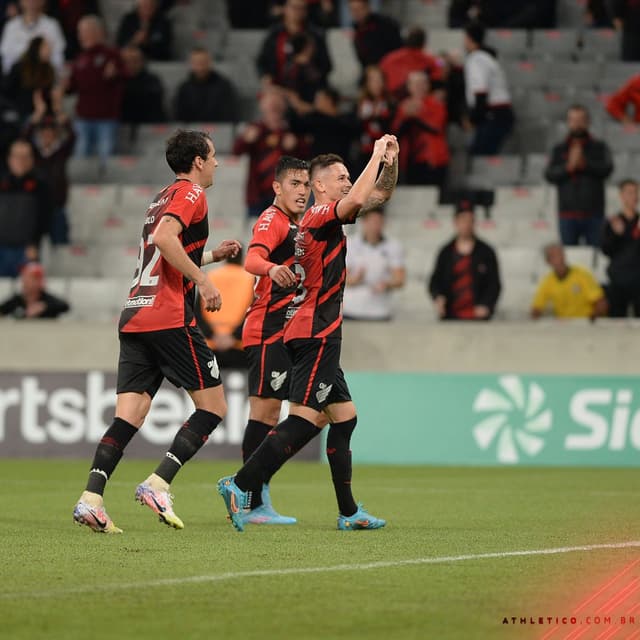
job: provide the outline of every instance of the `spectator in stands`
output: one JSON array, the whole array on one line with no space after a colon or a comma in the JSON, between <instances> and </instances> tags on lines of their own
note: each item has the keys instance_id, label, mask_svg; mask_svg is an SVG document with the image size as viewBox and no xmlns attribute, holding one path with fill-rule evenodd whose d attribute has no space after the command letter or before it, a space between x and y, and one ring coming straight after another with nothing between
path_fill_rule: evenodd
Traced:
<instances>
[{"instance_id":1,"label":"spectator in stands","mask_svg":"<svg viewBox=\"0 0 640 640\"><path fill-rule=\"evenodd\" d=\"M469 151L472 155L496 155L514 127L514 116L511 104L511 96L508 89L504 72L497 60L495 51L484 46L485 28L479 23L470 23L465 28L464 46L467 53L465 64L465 78L467 103L474 132Z\"/></svg>"},{"instance_id":2,"label":"spectator in stands","mask_svg":"<svg viewBox=\"0 0 640 640\"><path fill-rule=\"evenodd\" d=\"M447 116L446 107L440 99L430 92L429 81L424 71L414 71L409 74L407 85L408 97L399 104L391 129L398 137L401 149L400 166L406 184L421 185L435 185L443 187L446 180L449 161L449 152L446 134Z\"/></svg>"},{"instance_id":3,"label":"spectator in stands","mask_svg":"<svg viewBox=\"0 0 640 640\"><path fill-rule=\"evenodd\" d=\"M444 64L443 70L444 80L444 91L446 98L447 111L449 124L456 124L466 130L472 129L466 102L466 94L464 70L464 62L458 52L449 51L441 53L441 59Z\"/></svg>"},{"instance_id":4,"label":"spectator in stands","mask_svg":"<svg viewBox=\"0 0 640 640\"><path fill-rule=\"evenodd\" d=\"M55 18L60 24L63 31L66 42L65 56L66 60L72 60L76 57L80 50L77 35L77 28L79 20L86 15L101 15L100 4L99 0L60 0L53 2L50 0L48 4L48 14Z\"/></svg>"},{"instance_id":5,"label":"spectator in stands","mask_svg":"<svg viewBox=\"0 0 640 640\"><path fill-rule=\"evenodd\" d=\"M568 137L553 148L545 173L546 179L557 186L558 196L559 230L563 245L578 245L583 238L588 245L599 246L605 208L605 181L614 169L610 151L605 142L593 138L589 132L589 112L583 105L574 105L569 108L567 115Z\"/></svg>"},{"instance_id":6,"label":"spectator in stands","mask_svg":"<svg viewBox=\"0 0 640 640\"><path fill-rule=\"evenodd\" d=\"M223 265L208 272L207 277L220 292L224 299L223 307L215 312L206 311L204 303L199 300L197 306L199 314L199 324L209 345L214 352L221 368L234 369L246 369L248 365L242 343L242 330L247 309L253 303L255 278L243 268L243 254L241 250L235 258L228 258Z\"/></svg>"},{"instance_id":7,"label":"spectator in stands","mask_svg":"<svg viewBox=\"0 0 640 640\"><path fill-rule=\"evenodd\" d=\"M384 74L387 88L396 98L405 97L406 83L411 71L423 71L427 73L431 86L435 88L442 85L443 77L444 61L424 49L427 41L426 33L421 27L412 27L408 33L404 46L385 55L381 60L379 65Z\"/></svg>"},{"instance_id":8,"label":"spectator in stands","mask_svg":"<svg viewBox=\"0 0 640 640\"><path fill-rule=\"evenodd\" d=\"M0 34L4 27L7 21L15 17L19 13L19 9L17 0L0 0Z\"/></svg>"},{"instance_id":9,"label":"spectator in stands","mask_svg":"<svg viewBox=\"0 0 640 640\"><path fill-rule=\"evenodd\" d=\"M338 0L307 0L307 7L309 22L319 28L323 29L335 27L339 27L338 4ZM271 1L270 14L273 20L277 20L281 19L286 0L275 0Z\"/></svg>"},{"instance_id":10,"label":"spectator in stands","mask_svg":"<svg viewBox=\"0 0 640 640\"><path fill-rule=\"evenodd\" d=\"M0 277L16 277L20 268L27 260L38 260L40 242L50 225L52 205L46 183L39 178L35 171L35 162L33 149L31 143L23 139L18 139L10 145L7 160L7 171L0 179Z\"/></svg>"},{"instance_id":11,"label":"spectator in stands","mask_svg":"<svg viewBox=\"0 0 640 640\"><path fill-rule=\"evenodd\" d=\"M11 69L4 82L4 93L12 99L23 123L31 115L34 105L34 93L38 92L49 105L56 82L56 73L50 62L51 49L47 40L39 35L32 39L26 51Z\"/></svg>"},{"instance_id":12,"label":"spectator in stands","mask_svg":"<svg viewBox=\"0 0 640 640\"><path fill-rule=\"evenodd\" d=\"M290 40L291 51L284 68L281 86L293 92L302 100L308 103L312 102L317 91L326 85L326 77L322 70L317 66L314 59L315 49L315 42L308 33L304 32L294 35Z\"/></svg>"},{"instance_id":13,"label":"spectator in stands","mask_svg":"<svg viewBox=\"0 0 640 640\"><path fill-rule=\"evenodd\" d=\"M135 9L124 15L119 25L116 40L119 47L130 46L137 46L142 50L148 59L157 60L170 60L172 56L172 25L170 21L163 13L158 5L157 0L137 0Z\"/></svg>"},{"instance_id":14,"label":"spectator in stands","mask_svg":"<svg viewBox=\"0 0 640 640\"><path fill-rule=\"evenodd\" d=\"M105 42L105 30L99 17L91 15L82 17L78 24L78 37L82 50L72 63L68 86L69 92L77 92L75 128L78 137L76 150L79 155L88 156L96 150L104 167L108 157L114 152L118 123L122 113L122 102L126 72L119 51L108 46Z\"/></svg>"},{"instance_id":15,"label":"spectator in stands","mask_svg":"<svg viewBox=\"0 0 640 640\"><path fill-rule=\"evenodd\" d=\"M555 243L547 246L544 251L545 259L552 271L542 278L532 302L531 315L533 319L540 318L548 309L555 318L592 318L607 316L607 302L602 289L593 275L585 268L566 264L564 249L562 245Z\"/></svg>"},{"instance_id":16,"label":"spectator in stands","mask_svg":"<svg viewBox=\"0 0 640 640\"><path fill-rule=\"evenodd\" d=\"M403 46L402 40L398 24L391 18L372 11L368 0L348 0L354 29L354 45L357 57L363 69L370 65L377 65L386 54Z\"/></svg>"},{"instance_id":17,"label":"spectator in stands","mask_svg":"<svg viewBox=\"0 0 640 640\"><path fill-rule=\"evenodd\" d=\"M266 28L269 22L269 8L271 3L270 0L226 0L227 12L227 17L232 28L237 29L262 29Z\"/></svg>"},{"instance_id":18,"label":"spectator in stands","mask_svg":"<svg viewBox=\"0 0 640 640\"><path fill-rule=\"evenodd\" d=\"M612 17L608 0L587 0L585 11L585 24L591 28L610 28L613 26Z\"/></svg>"},{"instance_id":19,"label":"spectator in stands","mask_svg":"<svg viewBox=\"0 0 640 640\"><path fill-rule=\"evenodd\" d=\"M7 21L0 42L0 54L2 58L2 70L5 75L19 59L27 49L32 39L37 36L42 36L49 42L51 49L51 61L58 74L62 71L64 60L64 54L66 43L62 30L58 22L44 13L45 0L20 0L21 13Z\"/></svg>"},{"instance_id":20,"label":"spectator in stands","mask_svg":"<svg viewBox=\"0 0 640 640\"><path fill-rule=\"evenodd\" d=\"M394 105L385 85L385 77L378 66L369 66L365 68L362 85L356 107L356 116L359 122L360 134L355 166L354 175L359 175L370 158L373 151L374 141L390 130L393 114Z\"/></svg>"},{"instance_id":21,"label":"spectator in stands","mask_svg":"<svg viewBox=\"0 0 640 640\"><path fill-rule=\"evenodd\" d=\"M622 87L617 91L611 94L608 99L606 104L606 108L608 112L612 117L621 122L627 124L640 122L640 74L634 76ZM630 109L632 113L629 113Z\"/></svg>"},{"instance_id":22,"label":"spectator in stands","mask_svg":"<svg viewBox=\"0 0 640 640\"><path fill-rule=\"evenodd\" d=\"M393 319L394 311L392 291L404 287L406 276L404 254L401 244L384 233L385 222L383 209L367 211L359 224L359 232L347 238L347 271L343 313L345 319L360 320L387 321Z\"/></svg>"},{"instance_id":23,"label":"spectator in stands","mask_svg":"<svg viewBox=\"0 0 640 640\"><path fill-rule=\"evenodd\" d=\"M43 266L36 262L27 262L20 270L21 291L0 303L0 316L11 316L18 319L50 318L56 318L70 309L69 304L65 301L47 292L45 288L45 274Z\"/></svg>"},{"instance_id":24,"label":"spectator in stands","mask_svg":"<svg viewBox=\"0 0 640 640\"><path fill-rule=\"evenodd\" d=\"M359 132L359 124L352 114L342 114L339 109L340 95L336 90L327 86L317 91L312 105L306 104L290 95L289 101L294 110L290 113L291 130L301 136L309 136L311 140L310 156L314 157L321 154L334 153L345 159L351 157L351 147Z\"/></svg>"},{"instance_id":25,"label":"spectator in stands","mask_svg":"<svg viewBox=\"0 0 640 640\"><path fill-rule=\"evenodd\" d=\"M126 76L123 99L121 122L134 125L152 123L166 122L164 87L161 80L158 76L147 69L145 57L141 49L134 46L130 46L121 49L121 55L126 71Z\"/></svg>"},{"instance_id":26,"label":"spectator in stands","mask_svg":"<svg viewBox=\"0 0 640 640\"><path fill-rule=\"evenodd\" d=\"M253 218L259 216L273 201L273 193L272 186L274 171L280 156L284 154L302 157L308 156L307 148L303 141L291 131L286 116L286 102L282 93L273 88L264 91L260 98L259 105L262 119L248 125L235 140L233 153L237 155L248 154L250 158L249 172L247 178L246 196L248 208L248 216Z\"/></svg>"},{"instance_id":27,"label":"spectator in stands","mask_svg":"<svg viewBox=\"0 0 640 640\"><path fill-rule=\"evenodd\" d=\"M475 236L475 220L473 203L465 199L457 205L454 221L456 233L455 238L441 249L437 257L434 270L428 284L428 290L433 300L439 317L444 320L487 320L492 317L501 291L501 285L497 257L492 247Z\"/></svg>"},{"instance_id":28,"label":"spectator in stands","mask_svg":"<svg viewBox=\"0 0 640 640\"><path fill-rule=\"evenodd\" d=\"M631 305L634 317L640 317L640 218L638 210L638 184L635 180L627 179L620 183L619 190L622 207L620 212L607 221L604 230L601 249L610 259L608 268L609 284L607 291L609 306L609 316L614 317L626 317Z\"/></svg>"},{"instance_id":29,"label":"spectator in stands","mask_svg":"<svg viewBox=\"0 0 640 640\"><path fill-rule=\"evenodd\" d=\"M73 152L76 136L68 116L63 110L61 97L58 93L52 105L52 112L48 112L46 103L40 95L36 93L35 107L24 136L30 140L34 148L36 168L48 185L52 208L49 235L52 245L64 245L69 243L69 230L66 207L68 196L69 181L67 175L67 163Z\"/></svg>"},{"instance_id":30,"label":"spectator in stands","mask_svg":"<svg viewBox=\"0 0 640 640\"><path fill-rule=\"evenodd\" d=\"M514 29L551 29L555 27L556 0L511 0L507 2L503 0L452 0L449 11L449 28L460 28L470 21L480 21L491 28Z\"/></svg>"},{"instance_id":31,"label":"spectator in stands","mask_svg":"<svg viewBox=\"0 0 640 640\"><path fill-rule=\"evenodd\" d=\"M307 7L306 0L286 0L284 5L282 22L274 26L268 33L262 45L257 61L257 69L263 84L274 84L284 86L287 64L291 63L292 49L291 40L294 36L305 33L313 40L313 56L310 63L320 74L320 83L324 84L332 67L323 33L307 24Z\"/></svg>"},{"instance_id":32,"label":"spectator in stands","mask_svg":"<svg viewBox=\"0 0 640 640\"><path fill-rule=\"evenodd\" d=\"M638 35L640 32L640 3L635 0L613 0L613 23L616 30L620 31L622 35L621 41L622 47L621 55L623 61L640 61L640 39Z\"/></svg>"},{"instance_id":33,"label":"spectator in stands","mask_svg":"<svg viewBox=\"0 0 640 640\"><path fill-rule=\"evenodd\" d=\"M177 91L175 101L175 115L177 120L184 122L235 122L238 117L238 108L236 91L232 83L225 77L214 69L212 57L206 49L201 47L197 47L192 50L190 57L190 73L187 79L180 84Z\"/></svg>"}]
</instances>

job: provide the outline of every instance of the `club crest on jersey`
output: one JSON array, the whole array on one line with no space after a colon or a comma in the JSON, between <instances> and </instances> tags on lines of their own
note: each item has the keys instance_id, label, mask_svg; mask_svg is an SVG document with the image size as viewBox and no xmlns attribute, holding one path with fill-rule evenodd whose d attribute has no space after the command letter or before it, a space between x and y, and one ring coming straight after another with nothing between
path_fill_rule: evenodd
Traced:
<instances>
[{"instance_id":1,"label":"club crest on jersey","mask_svg":"<svg viewBox=\"0 0 640 640\"><path fill-rule=\"evenodd\" d=\"M327 385L321 381L318 386L319 390L316 393L316 398L319 403L324 403L329 395L332 389L333 384Z\"/></svg>"},{"instance_id":2,"label":"club crest on jersey","mask_svg":"<svg viewBox=\"0 0 640 640\"><path fill-rule=\"evenodd\" d=\"M283 372L275 371L271 372L272 379L270 385L274 391L278 391L283 385L287 377L288 371Z\"/></svg>"},{"instance_id":3,"label":"club crest on jersey","mask_svg":"<svg viewBox=\"0 0 640 640\"><path fill-rule=\"evenodd\" d=\"M210 373L213 378L219 378L219 368L216 360L214 357L214 359L207 362L207 366L210 370Z\"/></svg>"}]
</instances>

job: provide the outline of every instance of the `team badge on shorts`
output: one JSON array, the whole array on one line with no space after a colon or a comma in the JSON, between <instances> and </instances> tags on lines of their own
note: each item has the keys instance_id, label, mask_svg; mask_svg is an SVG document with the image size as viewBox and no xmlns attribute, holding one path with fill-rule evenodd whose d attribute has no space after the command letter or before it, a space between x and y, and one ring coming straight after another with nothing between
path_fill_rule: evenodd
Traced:
<instances>
[{"instance_id":1,"label":"team badge on shorts","mask_svg":"<svg viewBox=\"0 0 640 640\"><path fill-rule=\"evenodd\" d=\"M287 377L288 372L286 371L282 373L278 371L272 371L271 373L272 379L270 385L274 391L278 391L283 385Z\"/></svg>"},{"instance_id":2,"label":"team badge on shorts","mask_svg":"<svg viewBox=\"0 0 640 640\"><path fill-rule=\"evenodd\" d=\"M333 385L327 385L322 382L318 384L319 389L316 394L317 401L321 404L325 402L331 391Z\"/></svg>"},{"instance_id":3,"label":"team badge on shorts","mask_svg":"<svg viewBox=\"0 0 640 640\"><path fill-rule=\"evenodd\" d=\"M212 377L217 379L220 377L218 364L216 359L214 357L214 359L207 362L207 365L210 370L210 373Z\"/></svg>"}]
</instances>

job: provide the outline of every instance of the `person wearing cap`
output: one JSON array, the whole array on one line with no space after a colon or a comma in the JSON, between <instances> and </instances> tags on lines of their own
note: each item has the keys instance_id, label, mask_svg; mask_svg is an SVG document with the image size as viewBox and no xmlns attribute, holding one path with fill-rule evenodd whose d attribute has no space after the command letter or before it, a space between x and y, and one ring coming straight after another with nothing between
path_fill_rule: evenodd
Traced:
<instances>
[{"instance_id":1,"label":"person wearing cap","mask_svg":"<svg viewBox=\"0 0 640 640\"><path fill-rule=\"evenodd\" d=\"M34 262L27 262L20 271L20 291L0 304L0 316L10 316L20 319L43 318L56 318L69 310L69 303L47 292L45 288L45 273L41 264Z\"/></svg>"},{"instance_id":2,"label":"person wearing cap","mask_svg":"<svg viewBox=\"0 0 640 640\"><path fill-rule=\"evenodd\" d=\"M474 133L469 151L471 155L494 155L498 154L504 142L513 129L514 123L514 115L511 103L511 97L503 70L496 58L495 51L484 45L485 28L481 23L473 22L466 25L464 32L464 47L467 53L465 61L464 71L466 90L466 98Z\"/></svg>"},{"instance_id":3,"label":"person wearing cap","mask_svg":"<svg viewBox=\"0 0 640 640\"><path fill-rule=\"evenodd\" d=\"M390 321L394 315L393 292L403 287L406 279L404 252L400 242L387 236L384 231L385 223L384 209L371 209L359 221L359 232L347 238L347 257L346 261L347 271L343 305L343 316L345 320Z\"/></svg>"},{"instance_id":4,"label":"person wearing cap","mask_svg":"<svg viewBox=\"0 0 640 640\"><path fill-rule=\"evenodd\" d=\"M501 285L498 262L494 249L475 235L475 217L473 203L468 200L463 200L457 205L454 217L456 236L440 250L428 286L429 293L434 302L439 318L445 320L488 320L493 316L500 293Z\"/></svg>"}]
</instances>

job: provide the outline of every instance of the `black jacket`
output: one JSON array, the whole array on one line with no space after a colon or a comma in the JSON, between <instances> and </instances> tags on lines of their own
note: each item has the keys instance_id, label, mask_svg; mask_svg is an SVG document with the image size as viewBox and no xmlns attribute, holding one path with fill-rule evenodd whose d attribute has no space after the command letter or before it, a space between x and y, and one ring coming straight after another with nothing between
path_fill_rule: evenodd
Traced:
<instances>
[{"instance_id":1,"label":"black jacket","mask_svg":"<svg viewBox=\"0 0 640 640\"><path fill-rule=\"evenodd\" d=\"M376 65L386 54L403 46L403 42L397 22L391 18L377 13L371 13L363 22L354 26L354 46L359 61L363 68L370 65Z\"/></svg>"},{"instance_id":2,"label":"black jacket","mask_svg":"<svg viewBox=\"0 0 640 640\"><path fill-rule=\"evenodd\" d=\"M493 315L501 289L501 284L497 259L495 252L491 246L476 237L475 245L471 255L471 260L473 275L473 290L474 306L486 306L490 311L490 315ZM455 243L455 238L439 251L434 270L428 283L428 291L432 298L443 295L447 300L446 318L452 318L450 306L452 299L452 286L454 278L453 269L454 265Z\"/></svg>"},{"instance_id":3,"label":"black jacket","mask_svg":"<svg viewBox=\"0 0 640 640\"><path fill-rule=\"evenodd\" d=\"M621 214L617 216L625 223L625 231L621 236L614 232L609 221L605 224L601 248L604 254L610 258L610 263L607 270L611 283L618 286L640 288L640 229L638 225L638 213L632 221Z\"/></svg>"},{"instance_id":4,"label":"black jacket","mask_svg":"<svg viewBox=\"0 0 640 640\"><path fill-rule=\"evenodd\" d=\"M147 42L139 46L148 58L152 60L170 60L172 57L172 25L168 18L158 10L153 17L148 28ZM123 16L118 29L116 40L119 47L124 47L130 44L134 36L141 28L141 22L137 12L133 11Z\"/></svg>"},{"instance_id":5,"label":"black jacket","mask_svg":"<svg viewBox=\"0 0 640 640\"><path fill-rule=\"evenodd\" d=\"M571 173L566 168L570 142L569 138L554 147L545 174L546 179L558 187L558 213L564 217L603 217L605 210L605 180L613 170L613 163L610 151L606 144L589 136L584 143L585 166L581 169Z\"/></svg>"},{"instance_id":6,"label":"black jacket","mask_svg":"<svg viewBox=\"0 0 640 640\"><path fill-rule=\"evenodd\" d=\"M145 68L135 76L128 77L124 89L121 122L135 124L166 122L166 117L164 103L164 87L159 77Z\"/></svg>"},{"instance_id":7,"label":"black jacket","mask_svg":"<svg viewBox=\"0 0 640 640\"><path fill-rule=\"evenodd\" d=\"M259 76L270 75L275 84L283 84L285 79L286 63L290 60L292 53L288 32L280 23L271 29L264 40L256 62ZM307 27L306 32L313 39L315 50L311 63L320 75L318 82L320 86L324 84L332 66L324 36L321 32L311 27Z\"/></svg>"},{"instance_id":8,"label":"black jacket","mask_svg":"<svg viewBox=\"0 0 640 640\"><path fill-rule=\"evenodd\" d=\"M179 86L176 96L175 109L175 116L178 121L185 122L235 122L238 116L236 90L228 79L215 71L211 71L206 79L202 81L198 80L191 74L188 79Z\"/></svg>"},{"instance_id":9,"label":"black jacket","mask_svg":"<svg viewBox=\"0 0 640 640\"><path fill-rule=\"evenodd\" d=\"M39 315L33 317L42 318L56 318L70 309L69 304L65 301L43 290L39 300L45 304L45 308ZM27 303L21 294L16 294L0 304L0 316L12 316L16 318L25 318Z\"/></svg>"}]
</instances>

